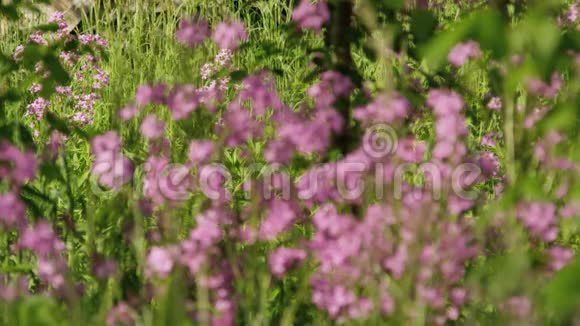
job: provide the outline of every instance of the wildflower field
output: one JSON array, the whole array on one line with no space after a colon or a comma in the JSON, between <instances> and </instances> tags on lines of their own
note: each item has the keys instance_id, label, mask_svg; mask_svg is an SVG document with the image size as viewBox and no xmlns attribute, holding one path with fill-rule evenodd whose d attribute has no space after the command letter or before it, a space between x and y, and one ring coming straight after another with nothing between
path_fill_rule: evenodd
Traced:
<instances>
[{"instance_id":1,"label":"wildflower field","mask_svg":"<svg viewBox=\"0 0 580 326\"><path fill-rule=\"evenodd\" d=\"M0 0L0 249L0 325L580 325L580 58L580 4L571 0L113 0L77 1L63 9L48 1Z\"/></svg>"}]
</instances>

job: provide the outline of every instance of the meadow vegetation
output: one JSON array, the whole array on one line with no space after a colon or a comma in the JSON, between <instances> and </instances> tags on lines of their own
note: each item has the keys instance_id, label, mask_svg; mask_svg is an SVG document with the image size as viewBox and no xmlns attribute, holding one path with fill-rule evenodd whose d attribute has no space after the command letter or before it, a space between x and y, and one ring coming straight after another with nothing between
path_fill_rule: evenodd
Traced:
<instances>
[{"instance_id":1,"label":"meadow vegetation","mask_svg":"<svg viewBox=\"0 0 580 326\"><path fill-rule=\"evenodd\" d=\"M79 12L80 24L73 24L58 10L24 23L23 12L35 9L39 1L0 2L0 18L5 23L0 44L0 325L448 325L575 325L580 323L580 262L577 258L580 242L580 154L578 128L580 121L580 19L577 2L560 0L393 0L198 0L184 1L96 0Z\"/></svg>"}]
</instances>

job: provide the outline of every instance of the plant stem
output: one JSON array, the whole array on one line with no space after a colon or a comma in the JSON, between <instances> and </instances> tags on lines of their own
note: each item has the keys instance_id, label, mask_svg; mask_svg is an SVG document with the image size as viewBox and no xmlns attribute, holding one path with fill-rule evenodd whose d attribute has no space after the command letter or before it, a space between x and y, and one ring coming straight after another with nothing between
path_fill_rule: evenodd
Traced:
<instances>
[{"instance_id":1,"label":"plant stem","mask_svg":"<svg viewBox=\"0 0 580 326\"><path fill-rule=\"evenodd\" d=\"M354 71L354 65L351 52L350 26L352 21L353 9L353 5L351 1L347 0L342 0L335 4L333 9L331 18L332 24L330 28L330 34L328 39L334 52L333 60L334 68L338 71L349 74ZM351 127L351 104L349 98L343 98L338 109L342 116L344 121L344 130L336 139L336 144L344 156L351 148L354 139L353 131Z\"/></svg>"},{"instance_id":2,"label":"plant stem","mask_svg":"<svg viewBox=\"0 0 580 326\"><path fill-rule=\"evenodd\" d=\"M517 175L516 176L515 157L515 143L514 126L515 104L515 99L512 92L505 94L506 108L505 125L504 129L506 142L507 172L510 184L515 184Z\"/></svg>"}]
</instances>

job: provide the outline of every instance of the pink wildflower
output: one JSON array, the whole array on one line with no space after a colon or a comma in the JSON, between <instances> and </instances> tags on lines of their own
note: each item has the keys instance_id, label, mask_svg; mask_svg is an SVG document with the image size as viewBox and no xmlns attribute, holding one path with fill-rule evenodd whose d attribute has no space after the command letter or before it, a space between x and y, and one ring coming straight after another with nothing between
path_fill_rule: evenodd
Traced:
<instances>
[{"instance_id":1,"label":"pink wildflower","mask_svg":"<svg viewBox=\"0 0 580 326\"><path fill-rule=\"evenodd\" d=\"M221 49L225 49L236 50L241 42L247 40L247 34L244 25L240 22L235 21L233 22L223 22L218 24L215 29L213 33L212 38Z\"/></svg>"},{"instance_id":2,"label":"pink wildflower","mask_svg":"<svg viewBox=\"0 0 580 326\"><path fill-rule=\"evenodd\" d=\"M294 10L292 14L292 18L299 27L303 29L310 29L318 33L320 32L323 25L328 21L330 17L330 13L327 5L325 1L320 0L316 4L312 4L310 0L302 0L299 4Z\"/></svg>"},{"instance_id":3,"label":"pink wildflower","mask_svg":"<svg viewBox=\"0 0 580 326\"><path fill-rule=\"evenodd\" d=\"M181 20L179 27L175 35L177 40L184 45L192 48L203 42L210 35L209 26L207 21L198 17L195 17L190 20L184 19Z\"/></svg>"}]
</instances>

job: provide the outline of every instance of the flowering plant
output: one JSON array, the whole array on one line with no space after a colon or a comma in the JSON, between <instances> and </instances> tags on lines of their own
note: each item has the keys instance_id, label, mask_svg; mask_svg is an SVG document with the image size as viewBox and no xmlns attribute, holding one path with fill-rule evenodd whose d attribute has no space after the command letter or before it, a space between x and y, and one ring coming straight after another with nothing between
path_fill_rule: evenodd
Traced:
<instances>
[{"instance_id":1,"label":"flowering plant","mask_svg":"<svg viewBox=\"0 0 580 326\"><path fill-rule=\"evenodd\" d=\"M284 71L262 65L240 68L239 61L253 51L284 55L284 50L254 39L251 20L228 18L212 22L201 15L181 19L174 38L187 56L218 50L213 60L199 66L199 78L184 82L150 80L138 86L117 115L119 122L94 134L86 128L53 115L43 116L45 102L29 104L41 122L90 146L90 165L77 182L69 151L57 133L37 155L11 140L0 142L1 181L0 214L5 249L0 297L12 309L21 309L28 298L47 293L51 303L72 313L71 324L92 320L110 325L147 323L244 324L392 323L439 324L492 322L529 324L570 323L577 319L579 262L575 257L579 217L577 137L577 54L580 34L575 30L576 4L564 8L556 2L535 3L526 8L500 1L463 7L454 2L401 1L392 3L300 0L292 10L289 25L281 28L292 45L311 39L326 47L306 45L311 73L298 104L285 99ZM80 65L95 72L96 90L106 84L105 69ZM79 41L105 47L105 40L92 34L80 34ZM451 6L463 14L454 22L447 20L442 6ZM58 38L69 38L57 13ZM373 79L364 71L365 66L383 68ZM32 277L29 286L23 285L22 267ZM63 200L47 191L52 187L63 190ZM84 98L56 90L57 94L83 102ZM33 42L42 43L39 33L32 35ZM546 42L531 37L540 32ZM198 127L211 131L201 136Z\"/></svg>"}]
</instances>

